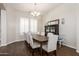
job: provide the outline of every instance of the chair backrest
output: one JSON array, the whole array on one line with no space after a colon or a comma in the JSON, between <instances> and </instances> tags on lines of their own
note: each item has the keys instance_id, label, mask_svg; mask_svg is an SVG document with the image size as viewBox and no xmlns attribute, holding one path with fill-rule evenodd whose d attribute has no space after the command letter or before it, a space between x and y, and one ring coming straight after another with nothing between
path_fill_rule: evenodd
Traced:
<instances>
[{"instance_id":1,"label":"chair backrest","mask_svg":"<svg viewBox=\"0 0 79 59\"><path fill-rule=\"evenodd\" d=\"M38 34L40 34L40 32L35 33Z\"/></svg>"},{"instance_id":2,"label":"chair backrest","mask_svg":"<svg viewBox=\"0 0 79 59\"><path fill-rule=\"evenodd\" d=\"M30 40L28 33L24 33L25 40L26 40L29 45L30 41L29 38Z\"/></svg>"},{"instance_id":3,"label":"chair backrest","mask_svg":"<svg viewBox=\"0 0 79 59\"><path fill-rule=\"evenodd\" d=\"M27 42L27 36L25 32L24 33L24 38Z\"/></svg>"},{"instance_id":4,"label":"chair backrest","mask_svg":"<svg viewBox=\"0 0 79 59\"><path fill-rule=\"evenodd\" d=\"M33 46L33 41L32 34L30 33L28 33L30 42L30 46Z\"/></svg>"},{"instance_id":5,"label":"chair backrest","mask_svg":"<svg viewBox=\"0 0 79 59\"><path fill-rule=\"evenodd\" d=\"M50 52L56 50L57 46L58 35L54 35L53 33L48 33L47 37L48 35L48 52Z\"/></svg>"},{"instance_id":6,"label":"chair backrest","mask_svg":"<svg viewBox=\"0 0 79 59\"><path fill-rule=\"evenodd\" d=\"M45 35L45 33L43 32L41 32L41 35Z\"/></svg>"}]
</instances>

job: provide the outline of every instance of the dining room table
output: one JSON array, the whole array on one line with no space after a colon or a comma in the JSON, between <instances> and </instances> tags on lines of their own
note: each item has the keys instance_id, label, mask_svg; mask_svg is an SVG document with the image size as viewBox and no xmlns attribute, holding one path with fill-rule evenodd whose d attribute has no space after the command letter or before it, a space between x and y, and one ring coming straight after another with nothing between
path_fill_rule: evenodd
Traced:
<instances>
[{"instance_id":1,"label":"dining room table","mask_svg":"<svg viewBox=\"0 0 79 59\"><path fill-rule=\"evenodd\" d=\"M41 53L40 53L42 57L42 48L43 43L49 42L48 41L48 37L43 35L37 34L32 34L33 40L34 40L39 43L40 43L40 51Z\"/></svg>"}]
</instances>

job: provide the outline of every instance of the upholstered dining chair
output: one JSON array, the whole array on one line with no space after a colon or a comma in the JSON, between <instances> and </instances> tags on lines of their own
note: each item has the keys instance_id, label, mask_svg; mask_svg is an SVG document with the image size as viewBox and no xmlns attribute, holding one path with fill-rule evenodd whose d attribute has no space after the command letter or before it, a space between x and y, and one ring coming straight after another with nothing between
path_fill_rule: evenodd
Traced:
<instances>
[{"instance_id":1,"label":"upholstered dining chair","mask_svg":"<svg viewBox=\"0 0 79 59\"><path fill-rule=\"evenodd\" d=\"M30 41L29 38L30 40L29 35L28 33L24 33L25 42L29 48Z\"/></svg>"},{"instance_id":2,"label":"upholstered dining chair","mask_svg":"<svg viewBox=\"0 0 79 59\"><path fill-rule=\"evenodd\" d=\"M40 32L35 33L38 34L40 34Z\"/></svg>"},{"instance_id":3,"label":"upholstered dining chair","mask_svg":"<svg viewBox=\"0 0 79 59\"><path fill-rule=\"evenodd\" d=\"M45 33L43 32L41 32L41 35L45 35Z\"/></svg>"},{"instance_id":4,"label":"upholstered dining chair","mask_svg":"<svg viewBox=\"0 0 79 59\"><path fill-rule=\"evenodd\" d=\"M32 34L29 34L30 42L30 46L32 50L32 55L34 55L34 51L36 48L40 48L40 44L37 42L33 40Z\"/></svg>"},{"instance_id":5,"label":"upholstered dining chair","mask_svg":"<svg viewBox=\"0 0 79 59\"><path fill-rule=\"evenodd\" d=\"M48 33L47 38L48 36L48 43L43 45L42 48L43 50L47 52L47 54L48 56L50 52L55 52L55 56L56 54L57 45L58 35L55 35L51 33Z\"/></svg>"}]
</instances>

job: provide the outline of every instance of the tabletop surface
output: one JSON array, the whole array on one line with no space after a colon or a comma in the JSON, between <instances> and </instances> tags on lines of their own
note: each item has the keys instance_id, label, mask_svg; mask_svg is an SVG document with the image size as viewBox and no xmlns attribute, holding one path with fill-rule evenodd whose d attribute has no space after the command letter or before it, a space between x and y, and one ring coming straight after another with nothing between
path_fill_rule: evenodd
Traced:
<instances>
[{"instance_id":1,"label":"tabletop surface","mask_svg":"<svg viewBox=\"0 0 79 59\"><path fill-rule=\"evenodd\" d=\"M37 34L32 34L33 39L37 41L42 42L48 41L48 38L45 36Z\"/></svg>"}]
</instances>

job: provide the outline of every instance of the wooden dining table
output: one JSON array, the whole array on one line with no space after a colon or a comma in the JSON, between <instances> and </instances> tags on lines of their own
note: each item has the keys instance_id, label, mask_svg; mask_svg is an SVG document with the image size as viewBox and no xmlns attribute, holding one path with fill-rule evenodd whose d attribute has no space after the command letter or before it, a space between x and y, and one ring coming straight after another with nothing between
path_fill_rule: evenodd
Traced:
<instances>
[{"instance_id":1,"label":"wooden dining table","mask_svg":"<svg viewBox=\"0 0 79 59\"><path fill-rule=\"evenodd\" d=\"M41 56L42 54L42 44L47 42L48 40L49 39L45 36L38 34L32 34L33 40L38 41L36 42L40 43L40 44Z\"/></svg>"}]
</instances>

